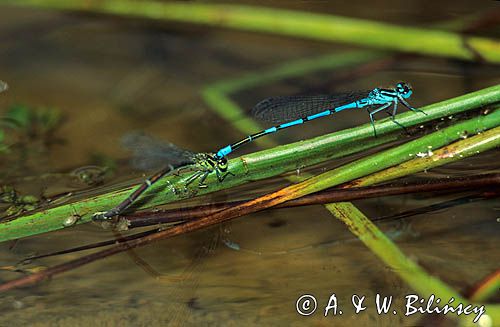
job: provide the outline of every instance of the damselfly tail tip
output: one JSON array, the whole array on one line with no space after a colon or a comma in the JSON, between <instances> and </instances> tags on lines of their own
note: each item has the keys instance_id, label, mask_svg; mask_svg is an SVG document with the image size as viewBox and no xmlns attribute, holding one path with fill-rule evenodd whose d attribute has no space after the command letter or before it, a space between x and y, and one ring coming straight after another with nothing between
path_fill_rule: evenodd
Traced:
<instances>
[{"instance_id":1,"label":"damselfly tail tip","mask_svg":"<svg viewBox=\"0 0 500 327\"><path fill-rule=\"evenodd\" d=\"M108 221L112 218L110 217L109 216L109 212L105 211L101 211L103 212L97 212L92 215L92 220L95 221Z\"/></svg>"}]
</instances>

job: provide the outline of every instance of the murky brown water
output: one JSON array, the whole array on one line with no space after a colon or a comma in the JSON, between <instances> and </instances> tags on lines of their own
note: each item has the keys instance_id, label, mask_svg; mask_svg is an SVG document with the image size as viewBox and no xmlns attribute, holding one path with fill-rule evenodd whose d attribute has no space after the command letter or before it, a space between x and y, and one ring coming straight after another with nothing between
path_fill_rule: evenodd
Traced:
<instances>
[{"instance_id":1,"label":"murky brown water","mask_svg":"<svg viewBox=\"0 0 500 327\"><path fill-rule=\"evenodd\" d=\"M285 62L356 49L348 46L203 27L26 9L0 6L0 79L8 81L11 90L0 96L0 114L16 103L61 109L64 119L46 144L34 138L28 143L24 158L5 157L0 165L2 176L23 192L48 196L78 188L66 176L22 181L19 177L68 172L85 165L115 161L118 167L105 181L108 185L140 176L125 164L127 154L119 145L120 137L131 130L142 130L195 151L210 151L243 136L211 111L200 95L204 86L225 79L236 78L255 71L267 71ZM121 254L65 274L41 285L2 294L0 325L63 326L265 325L331 325L383 326L424 324L420 317L379 316L373 311L356 316L348 309L343 316L326 318L319 314L304 319L295 312L295 301L301 294L311 293L324 302L334 292L344 304L355 293L372 297L377 293L401 298L413 291L349 233L347 229L321 206L285 209L250 215L232 222L229 238L241 246L240 252L216 243L208 255L202 248L212 246L218 229L197 232L135 250L136 254L163 277L156 279L139 267L128 254ZM415 216L403 223L384 223L379 226L395 238L404 252L456 289L462 291L498 268L498 201L488 200L458 206L431 214ZM322 92L390 85L399 80L409 80L415 88L414 105L419 106L500 83L500 68L439 59L405 56L365 76L336 81L336 72L326 71L250 89L232 97L246 108L266 96L304 91ZM258 3L321 11L357 17L424 26L494 9L498 4L450 1L439 5L429 1L413 1L405 5L395 1L377 2L376 10L368 8L365 2L353 2L348 5L283 1ZM114 234L89 225L25 239L0 244L0 265L11 265L32 253L52 251L111 238ZM382 216L447 200L450 196L434 197L421 195L374 199L354 203L369 217ZM366 114L354 112L334 121L324 120L280 135L274 140L284 143L354 125L367 120ZM468 172L498 172L497 152L491 152L431 172L440 175L462 175ZM37 264L49 266L80 256L74 254L41 260ZM500 29L488 28L475 33L499 37ZM0 272L0 281L20 277L19 273ZM228 192L228 199L239 197ZM275 187L285 184L276 180Z\"/></svg>"}]
</instances>

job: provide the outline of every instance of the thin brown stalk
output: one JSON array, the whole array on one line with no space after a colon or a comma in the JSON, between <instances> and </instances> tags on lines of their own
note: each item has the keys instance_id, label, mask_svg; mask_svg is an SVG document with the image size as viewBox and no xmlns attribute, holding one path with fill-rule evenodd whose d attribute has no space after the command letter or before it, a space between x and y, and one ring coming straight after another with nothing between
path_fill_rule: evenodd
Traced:
<instances>
[{"instance_id":1,"label":"thin brown stalk","mask_svg":"<svg viewBox=\"0 0 500 327\"><path fill-rule=\"evenodd\" d=\"M500 174L483 174L483 175L434 179L421 183L394 183L376 186L348 188L337 187L285 202L273 207L273 208L286 208L330 203L404 194L444 191L461 191L496 186L500 185ZM125 216L124 217L128 222L128 228L148 226L161 223L170 223L195 219L215 213L244 203L246 201L233 201L227 202L176 209L140 212Z\"/></svg>"},{"instance_id":2,"label":"thin brown stalk","mask_svg":"<svg viewBox=\"0 0 500 327\"><path fill-rule=\"evenodd\" d=\"M37 283L56 275L76 268L103 258L160 240L214 225L226 221L254 212L262 210L273 206L274 203L287 194L286 188L265 196L233 206L223 211L216 212L201 219L190 221L162 231L125 242L117 244L110 248L49 268L43 271L14 280L0 285L0 292L2 292L19 287ZM492 175L482 180L482 184L492 180ZM392 188L395 193L402 186ZM421 189L425 186L415 186L415 190ZM377 192L372 191L367 193L377 194ZM458 185L462 185L463 181L461 181ZM498 179L497 175L493 180ZM434 185L432 183L426 185ZM441 184L437 184L436 187Z\"/></svg>"}]
</instances>

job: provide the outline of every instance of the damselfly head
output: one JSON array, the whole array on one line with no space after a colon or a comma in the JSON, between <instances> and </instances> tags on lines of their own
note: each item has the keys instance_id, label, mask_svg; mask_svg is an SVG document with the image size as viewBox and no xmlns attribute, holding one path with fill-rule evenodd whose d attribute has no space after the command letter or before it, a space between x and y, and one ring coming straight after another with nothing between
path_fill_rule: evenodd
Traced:
<instances>
[{"instance_id":1,"label":"damselfly head","mask_svg":"<svg viewBox=\"0 0 500 327\"><path fill-rule=\"evenodd\" d=\"M226 171L228 167L228 163L227 158L223 156L221 157L214 153L205 153L201 154L197 154L202 157L198 161L209 163L208 164L222 172Z\"/></svg>"},{"instance_id":2,"label":"damselfly head","mask_svg":"<svg viewBox=\"0 0 500 327\"><path fill-rule=\"evenodd\" d=\"M403 97L404 98L408 98L411 96L412 92L411 86L408 84L404 82L400 82L396 85L395 89L399 96Z\"/></svg>"}]
</instances>

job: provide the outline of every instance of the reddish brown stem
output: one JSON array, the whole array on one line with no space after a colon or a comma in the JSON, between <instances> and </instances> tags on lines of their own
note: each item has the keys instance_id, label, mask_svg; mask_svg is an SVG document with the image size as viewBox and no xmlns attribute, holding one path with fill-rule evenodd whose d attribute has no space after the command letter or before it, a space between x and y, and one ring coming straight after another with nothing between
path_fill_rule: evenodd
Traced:
<instances>
[{"instance_id":1,"label":"reddish brown stem","mask_svg":"<svg viewBox=\"0 0 500 327\"><path fill-rule=\"evenodd\" d=\"M423 183L412 184L406 183L394 183L385 185L344 189L338 188L330 189L285 202L277 205L272 208L284 208L331 203L345 201L351 201L361 199L394 195L426 192L447 191L451 190L456 191L461 191L469 189L477 189L483 187L491 187L496 185L500 185L500 174L485 174L476 176L458 177L442 179L436 179ZM188 208L142 212L132 214L125 217L130 223L127 227L131 228L146 226L162 223L168 223L195 219L209 215L235 206L240 205L247 201L234 201L229 202L204 205Z\"/></svg>"},{"instance_id":2,"label":"reddish brown stem","mask_svg":"<svg viewBox=\"0 0 500 327\"><path fill-rule=\"evenodd\" d=\"M0 285L0 292L23 286L40 282L53 276L76 268L97 260L103 258L163 239L169 238L174 236L210 226L239 217L244 215L271 207L279 203L279 199L283 196L282 191L280 191L252 200L242 203L197 220L187 222L163 231L126 242L120 243L108 249L73 260L47 269L43 271L8 282ZM498 174L493 175L484 175L480 178L472 178L472 180L481 180L483 184L479 184L484 186L484 183L488 183L493 178L498 183ZM420 186L415 186L415 190L420 190L426 185L432 185L435 183L431 183ZM459 183L455 180L460 185L469 179L464 177ZM371 194L379 194L372 189ZM400 188L394 187L394 192ZM436 191L439 187L440 186L436 186Z\"/></svg>"}]
</instances>

